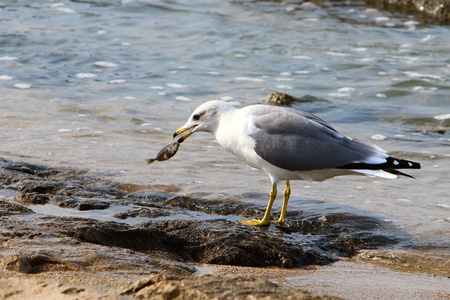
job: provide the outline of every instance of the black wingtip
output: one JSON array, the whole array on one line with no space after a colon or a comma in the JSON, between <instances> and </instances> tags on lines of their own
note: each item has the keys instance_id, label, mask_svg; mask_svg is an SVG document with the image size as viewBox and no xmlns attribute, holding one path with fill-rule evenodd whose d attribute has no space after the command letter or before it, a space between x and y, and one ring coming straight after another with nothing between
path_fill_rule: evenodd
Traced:
<instances>
[{"instance_id":1,"label":"black wingtip","mask_svg":"<svg viewBox=\"0 0 450 300\"><path fill-rule=\"evenodd\" d=\"M391 174L405 176L411 178L415 178L408 174L398 171L398 169L421 169L421 164L419 163L407 160L394 158L392 157L388 157L385 163L379 164L357 163L353 163L340 167L342 169L357 169L378 170L382 170L391 173Z\"/></svg>"},{"instance_id":2,"label":"black wingtip","mask_svg":"<svg viewBox=\"0 0 450 300\"><path fill-rule=\"evenodd\" d=\"M417 162L402 159L392 158L394 157L389 157L386 159L386 163L382 164L384 167L382 168L391 169L419 169L421 168L421 164Z\"/></svg>"}]
</instances>

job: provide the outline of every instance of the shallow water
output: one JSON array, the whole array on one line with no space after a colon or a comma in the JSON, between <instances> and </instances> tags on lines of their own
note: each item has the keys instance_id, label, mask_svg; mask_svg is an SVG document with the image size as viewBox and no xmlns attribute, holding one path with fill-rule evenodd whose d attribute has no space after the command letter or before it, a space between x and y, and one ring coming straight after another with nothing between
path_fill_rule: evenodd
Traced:
<instances>
[{"instance_id":1,"label":"shallow water","mask_svg":"<svg viewBox=\"0 0 450 300\"><path fill-rule=\"evenodd\" d=\"M438 129L448 130L450 122L450 27L423 26L407 15L386 13L355 4L328 3L322 6L310 3L227 1L22 1L4 1L0 6L0 124L1 128L0 155L12 159L71 166L103 172L117 181L151 185L161 189L180 188L180 193L208 198L228 198L254 202L265 207L270 184L267 176L242 164L224 150L207 134L197 134L181 145L179 153L172 160L146 165L145 159L153 157L170 139L173 131L183 124L193 109L205 100L222 99L242 106L263 102L267 94L278 90L295 96L312 95L329 101L297 104L293 107L317 114L345 134L375 143L400 157L420 161L424 169L410 172L416 179L402 178L392 181L362 177L341 177L323 183L293 182L290 209L321 213L326 210L374 215L393 222L402 232L412 236L406 244L428 250L448 250L450 238L450 184L448 172L450 166L449 135L433 132Z\"/></svg>"}]
</instances>

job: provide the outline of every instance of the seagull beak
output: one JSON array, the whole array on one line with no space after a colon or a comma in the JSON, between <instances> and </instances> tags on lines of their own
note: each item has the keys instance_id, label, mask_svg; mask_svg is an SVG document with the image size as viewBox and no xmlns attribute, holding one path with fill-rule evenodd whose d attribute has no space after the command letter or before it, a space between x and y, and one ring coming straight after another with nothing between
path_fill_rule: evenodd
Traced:
<instances>
[{"instance_id":1,"label":"seagull beak","mask_svg":"<svg viewBox=\"0 0 450 300\"><path fill-rule=\"evenodd\" d=\"M181 127L175 131L172 138L175 139L175 137L176 137L186 132L191 131L179 139L181 140L180 142L184 141L184 140L194 133L193 131L196 126L197 128L197 125L195 125L189 128Z\"/></svg>"}]
</instances>

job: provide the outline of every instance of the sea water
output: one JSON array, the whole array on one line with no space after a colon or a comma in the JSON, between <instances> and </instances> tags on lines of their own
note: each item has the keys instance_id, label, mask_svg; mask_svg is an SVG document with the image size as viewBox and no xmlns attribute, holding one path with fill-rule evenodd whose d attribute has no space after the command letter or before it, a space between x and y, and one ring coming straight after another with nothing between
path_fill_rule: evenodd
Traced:
<instances>
[{"instance_id":1,"label":"sea water","mask_svg":"<svg viewBox=\"0 0 450 300\"><path fill-rule=\"evenodd\" d=\"M171 138L172 133L184 123L194 108L206 100L221 99L240 107L264 101L267 95L275 91L297 96L311 95L325 101L292 104L294 108L309 111L323 118L344 134L377 144L393 156L421 162L423 169L408 172L417 179L384 180L358 176L336 178L323 183L293 182L289 209L318 214L328 212L372 215L393 223L400 233L412 236L408 241L416 248L448 252L450 237L450 138L448 132L450 121L450 27L425 25L405 14L394 14L366 7L359 2L314 4L310 2L226 1L152 1L148 0L58 1L11 0L0 3L0 155L9 159L75 167L100 172L108 179L151 186L156 189L179 188L178 193L208 198L238 199L265 207L270 187L269 177L244 165L220 147L209 134L197 134L181 145L178 154L172 160L146 165L145 159L153 157ZM279 210L281 199L273 207Z\"/></svg>"}]
</instances>

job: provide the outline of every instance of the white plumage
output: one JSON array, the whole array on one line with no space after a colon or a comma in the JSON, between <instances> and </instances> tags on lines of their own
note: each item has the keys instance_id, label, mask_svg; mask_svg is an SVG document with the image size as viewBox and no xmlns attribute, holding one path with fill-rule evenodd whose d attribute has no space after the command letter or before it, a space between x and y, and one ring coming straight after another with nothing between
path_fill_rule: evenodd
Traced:
<instances>
[{"instance_id":1,"label":"white plumage","mask_svg":"<svg viewBox=\"0 0 450 300\"><path fill-rule=\"evenodd\" d=\"M286 187L281 215L277 222L283 224L290 193L289 180L322 181L336 176L356 174L372 175L384 178L393 179L400 175L407 175L396 170L400 168L420 168L420 164L404 160L390 158L386 151L377 146L364 143L341 134L320 118L311 114L293 109L266 105L253 105L238 109L226 102L215 100L204 103L194 110L186 124L175 132L173 137L186 132L190 135L199 131L209 132L214 135L219 144L248 165L264 172L270 177L272 184L271 196L263 220L240 221L245 224L262 226L269 224L271 208L277 192L277 182L286 180Z\"/></svg>"}]
</instances>

